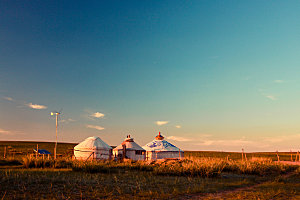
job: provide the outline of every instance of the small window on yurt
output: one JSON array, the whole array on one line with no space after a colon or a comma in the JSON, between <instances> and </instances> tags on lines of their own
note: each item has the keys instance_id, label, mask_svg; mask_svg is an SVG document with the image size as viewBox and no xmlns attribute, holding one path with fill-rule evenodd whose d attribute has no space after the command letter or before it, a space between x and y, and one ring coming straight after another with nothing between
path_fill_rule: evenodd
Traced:
<instances>
[{"instance_id":1,"label":"small window on yurt","mask_svg":"<svg viewBox=\"0 0 300 200\"><path fill-rule=\"evenodd\" d=\"M137 150L135 151L136 155L142 155L142 150Z\"/></svg>"}]
</instances>

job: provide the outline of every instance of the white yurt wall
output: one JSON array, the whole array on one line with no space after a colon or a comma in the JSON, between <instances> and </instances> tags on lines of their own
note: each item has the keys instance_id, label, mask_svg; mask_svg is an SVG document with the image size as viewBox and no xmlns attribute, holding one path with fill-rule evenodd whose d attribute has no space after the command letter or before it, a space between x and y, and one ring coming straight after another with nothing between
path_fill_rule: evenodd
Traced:
<instances>
[{"instance_id":1,"label":"white yurt wall","mask_svg":"<svg viewBox=\"0 0 300 200\"><path fill-rule=\"evenodd\" d=\"M163 136L159 133L154 140L142 147L146 150L146 159L148 160L167 159L180 159L184 157L184 152L174 145L165 140Z\"/></svg>"},{"instance_id":2,"label":"white yurt wall","mask_svg":"<svg viewBox=\"0 0 300 200\"><path fill-rule=\"evenodd\" d=\"M114 156L120 159L121 158L123 157L123 146L127 147L126 148L126 153L125 157L129 159L136 160L134 161L141 160L145 160L145 156L146 151L140 146L135 142L134 143L134 139L130 137L130 135L129 134L125 140L124 140L122 144L121 144L115 148L114 147L113 154Z\"/></svg>"},{"instance_id":3,"label":"white yurt wall","mask_svg":"<svg viewBox=\"0 0 300 200\"><path fill-rule=\"evenodd\" d=\"M102 159L110 159L111 157L111 150L112 148L98 137L94 136L86 139L85 140L74 147L74 158L79 160L83 160Z\"/></svg>"}]
</instances>

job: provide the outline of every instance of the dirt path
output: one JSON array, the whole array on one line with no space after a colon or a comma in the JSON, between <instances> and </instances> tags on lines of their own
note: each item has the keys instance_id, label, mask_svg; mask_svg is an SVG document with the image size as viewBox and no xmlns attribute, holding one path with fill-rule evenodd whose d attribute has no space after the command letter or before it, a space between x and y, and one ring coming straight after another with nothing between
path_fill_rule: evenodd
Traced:
<instances>
[{"instance_id":1,"label":"dirt path","mask_svg":"<svg viewBox=\"0 0 300 200\"><path fill-rule=\"evenodd\" d=\"M223 197L229 194L232 194L237 193L242 191L253 190L258 187L268 182L270 182L270 180L267 180L254 185L243 187L237 188L232 190L228 190L220 192L214 193L200 193L185 195L178 199L200 200L207 199L223 199ZM284 175L281 177L285 179L297 173L295 172L290 172L290 173Z\"/></svg>"}]
</instances>

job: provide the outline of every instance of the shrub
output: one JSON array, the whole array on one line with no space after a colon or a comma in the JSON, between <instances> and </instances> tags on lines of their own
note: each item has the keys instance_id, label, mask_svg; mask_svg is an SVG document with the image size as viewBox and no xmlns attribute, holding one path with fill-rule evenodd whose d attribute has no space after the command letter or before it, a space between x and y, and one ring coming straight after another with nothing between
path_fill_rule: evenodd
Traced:
<instances>
[{"instance_id":1,"label":"shrub","mask_svg":"<svg viewBox=\"0 0 300 200\"><path fill-rule=\"evenodd\" d=\"M22 163L20 161L12 159L2 159L4 160L0 160L0 166L11 166L18 165L22 165Z\"/></svg>"},{"instance_id":2,"label":"shrub","mask_svg":"<svg viewBox=\"0 0 300 200\"><path fill-rule=\"evenodd\" d=\"M46 159L38 158L26 156L22 158L22 163L25 168L71 168L73 164L73 161L66 159L56 159L58 160L48 159L50 160Z\"/></svg>"}]
</instances>

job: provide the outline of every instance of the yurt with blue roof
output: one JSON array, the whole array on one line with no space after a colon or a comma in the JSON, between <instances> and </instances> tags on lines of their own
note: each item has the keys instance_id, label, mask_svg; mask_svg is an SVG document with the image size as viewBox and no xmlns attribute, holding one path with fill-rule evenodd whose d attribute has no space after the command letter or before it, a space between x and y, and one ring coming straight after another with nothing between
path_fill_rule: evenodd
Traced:
<instances>
[{"instance_id":1,"label":"yurt with blue roof","mask_svg":"<svg viewBox=\"0 0 300 200\"><path fill-rule=\"evenodd\" d=\"M159 134L156 136L154 140L142 147L146 150L146 160L150 160L167 159L180 159L184 157L184 151L183 151L174 145L165 140L159 131Z\"/></svg>"}]
</instances>

